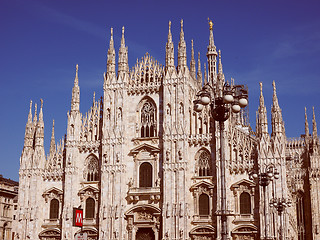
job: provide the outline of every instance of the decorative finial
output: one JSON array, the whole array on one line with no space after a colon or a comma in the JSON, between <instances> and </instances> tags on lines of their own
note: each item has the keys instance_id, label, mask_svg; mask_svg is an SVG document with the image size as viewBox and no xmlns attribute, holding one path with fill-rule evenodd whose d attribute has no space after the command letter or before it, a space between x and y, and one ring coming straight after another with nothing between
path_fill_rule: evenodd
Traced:
<instances>
[{"instance_id":1,"label":"decorative finial","mask_svg":"<svg viewBox=\"0 0 320 240\"><path fill-rule=\"evenodd\" d=\"M76 74L78 74L78 64L76 64Z\"/></svg>"},{"instance_id":2,"label":"decorative finial","mask_svg":"<svg viewBox=\"0 0 320 240\"><path fill-rule=\"evenodd\" d=\"M181 29L183 29L183 19L181 19Z\"/></svg>"},{"instance_id":3,"label":"decorative finial","mask_svg":"<svg viewBox=\"0 0 320 240\"><path fill-rule=\"evenodd\" d=\"M194 45L193 44L193 38L191 41L192 48L192 50Z\"/></svg>"},{"instance_id":4,"label":"decorative finial","mask_svg":"<svg viewBox=\"0 0 320 240\"><path fill-rule=\"evenodd\" d=\"M29 110L31 113L32 105L32 100L30 100L30 110Z\"/></svg>"},{"instance_id":5,"label":"decorative finial","mask_svg":"<svg viewBox=\"0 0 320 240\"><path fill-rule=\"evenodd\" d=\"M110 29L111 35L112 38L113 36L113 28Z\"/></svg>"},{"instance_id":6,"label":"decorative finial","mask_svg":"<svg viewBox=\"0 0 320 240\"><path fill-rule=\"evenodd\" d=\"M260 88L260 93L262 96L262 89L263 85L262 82L259 82Z\"/></svg>"},{"instance_id":7,"label":"decorative finial","mask_svg":"<svg viewBox=\"0 0 320 240\"><path fill-rule=\"evenodd\" d=\"M274 79L272 84L273 86L273 90L275 94L276 91L276 87Z\"/></svg>"},{"instance_id":8,"label":"decorative finial","mask_svg":"<svg viewBox=\"0 0 320 240\"><path fill-rule=\"evenodd\" d=\"M212 30L213 29L213 25L214 25L212 21L212 19L211 21L208 17L209 29Z\"/></svg>"},{"instance_id":9,"label":"decorative finial","mask_svg":"<svg viewBox=\"0 0 320 240\"><path fill-rule=\"evenodd\" d=\"M169 21L169 31L171 31L171 21Z\"/></svg>"},{"instance_id":10,"label":"decorative finial","mask_svg":"<svg viewBox=\"0 0 320 240\"><path fill-rule=\"evenodd\" d=\"M40 99L41 105L41 110L43 107L43 99Z\"/></svg>"},{"instance_id":11,"label":"decorative finial","mask_svg":"<svg viewBox=\"0 0 320 240\"><path fill-rule=\"evenodd\" d=\"M122 35L124 35L124 29L125 29L123 25L122 30Z\"/></svg>"}]
</instances>

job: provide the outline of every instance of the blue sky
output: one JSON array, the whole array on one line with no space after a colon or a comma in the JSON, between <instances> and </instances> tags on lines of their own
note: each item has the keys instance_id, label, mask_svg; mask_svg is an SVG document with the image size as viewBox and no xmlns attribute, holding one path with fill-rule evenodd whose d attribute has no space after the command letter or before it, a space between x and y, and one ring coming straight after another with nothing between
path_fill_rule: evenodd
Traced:
<instances>
[{"instance_id":1,"label":"blue sky","mask_svg":"<svg viewBox=\"0 0 320 240\"><path fill-rule=\"evenodd\" d=\"M0 0L0 104L1 108L0 129L0 174L18 181L19 159L23 146L24 133L30 99L40 105L40 98L44 99L45 147L48 152L51 134L52 120L55 119L55 131L56 141L62 138L66 130L67 112L70 108L71 93L75 72L75 65L79 63L80 105L81 110L84 114L92 103L93 91L97 97L102 95L103 73L106 69L106 53L110 36L110 27L114 28L116 53L120 45L121 29L125 25L125 37L129 52L129 62L130 68L147 52L163 64L168 30L168 21L172 20L172 31L176 54L179 39L180 19L184 19L184 30L188 51L188 63L190 59L191 38L193 39L195 51L201 53L202 65L206 60L205 54L209 36L207 18L213 19L215 44L222 52L223 69L227 79L234 77L237 83L247 84L249 88L250 125L255 129L255 112L258 106L259 82L263 82L265 99L270 121L270 112L272 96L272 80L276 81L279 102L283 112L287 137L297 137L304 132L304 107L307 107L310 127L312 116L312 106L315 106L316 116L320 126L320 4L318 0L298 1L271 0L267 1L247 0L209 0L133 1L94 1L30 0L26 1L8 0Z\"/></svg>"}]
</instances>

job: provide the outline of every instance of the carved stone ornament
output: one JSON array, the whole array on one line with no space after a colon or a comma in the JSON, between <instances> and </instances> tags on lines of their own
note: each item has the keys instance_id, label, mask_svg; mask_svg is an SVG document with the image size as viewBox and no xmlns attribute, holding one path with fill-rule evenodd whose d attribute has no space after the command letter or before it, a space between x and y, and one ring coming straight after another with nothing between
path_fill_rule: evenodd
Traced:
<instances>
[{"instance_id":1,"label":"carved stone ornament","mask_svg":"<svg viewBox=\"0 0 320 240\"><path fill-rule=\"evenodd\" d=\"M139 211L141 212L137 212L137 220L152 220L152 216L154 216L150 213L145 211Z\"/></svg>"}]
</instances>

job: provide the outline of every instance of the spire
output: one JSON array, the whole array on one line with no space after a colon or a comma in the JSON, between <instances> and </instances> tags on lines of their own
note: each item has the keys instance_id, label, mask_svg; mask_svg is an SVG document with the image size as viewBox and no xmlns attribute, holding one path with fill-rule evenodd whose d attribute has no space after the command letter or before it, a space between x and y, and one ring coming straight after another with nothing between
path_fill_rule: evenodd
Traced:
<instances>
[{"instance_id":1,"label":"spire","mask_svg":"<svg viewBox=\"0 0 320 240\"><path fill-rule=\"evenodd\" d=\"M213 24L212 20L208 19L209 23L209 29L210 33L209 38L209 44L207 48L208 69L209 76L209 80L211 84L215 84L214 83L216 80L217 70L216 66L217 56L216 46L214 45L213 30Z\"/></svg>"},{"instance_id":2,"label":"spire","mask_svg":"<svg viewBox=\"0 0 320 240\"><path fill-rule=\"evenodd\" d=\"M74 82L74 86L72 90L72 94L71 107L71 112L77 112L79 111L80 99L80 93L78 76L78 63L76 66L76 73Z\"/></svg>"},{"instance_id":3,"label":"spire","mask_svg":"<svg viewBox=\"0 0 320 240\"><path fill-rule=\"evenodd\" d=\"M257 134L260 138L263 134L268 134L268 130L267 115L266 107L265 106L263 93L262 88L262 82L260 82L260 96L259 107L257 113Z\"/></svg>"},{"instance_id":4,"label":"spire","mask_svg":"<svg viewBox=\"0 0 320 240\"><path fill-rule=\"evenodd\" d=\"M166 73L169 70L174 70L174 46L172 41L171 26L171 21L169 21L168 39L167 43L166 44Z\"/></svg>"},{"instance_id":5,"label":"spire","mask_svg":"<svg viewBox=\"0 0 320 240\"><path fill-rule=\"evenodd\" d=\"M32 101L30 101L30 106L29 110L28 119L26 124L25 133L24 143L24 147L32 147L33 141L33 129L32 114Z\"/></svg>"},{"instance_id":6,"label":"spire","mask_svg":"<svg viewBox=\"0 0 320 240\"><path fill-rule=\"evenodd\" d=\"M50 144L49 156L52 157L56 150L55 138L54 133L54 127L55 121L53 120L52 128L52 132Z\"/></svg>"},{"instance_id":7,"label":"spire","mask_svg":"<svg viewBox=\"0 0 320 240\"><path fill-rule=\"evenodd\" d=\"M128 73L128 49L125 45L124 29L125 29L123 25L122 30L122 34L121 43L119 51L118 68L118 75L122 73Z\"/></svg>"},{"instance_id":8,"label":"spire","mask_svg":"<svg viewBox=\"0 0 320 240\"><path fill-rule=\"evenodd\" d=\"M107 55L107 74L110 73L115 73L115 52L113 36L113 28L111 28L111 35L110 40L109 47Z\"/></svg>"},{"instance_id":9,"label":"spire","mask_svg":"<svg viewBox=\"0 0 320 240\"><path fill-rule=\"evenodd\" d=\"M191 40L191 53L190 68L190 73L193 78L195 78L196 72L195 62L194 53L194 49L193 40Z\"/></svg>"},{"instance_id":10,"label":"spire","mask_svg":"<svg viewBox=\"0 0 320 240\"><path fill-rule=\"evenodd\" d=\"M40 99L41 103L40 109L38 122L37 123L35 139L35 146L38 146L43 147L44 135L44 130L43 113L43 101L44 100Z\"/></svg>"},{"instance_id":11,"label":"spire","mask_svg":"<svg viewBox=\"0 0 320 240\"><path fill-rule=\"evenodd\" d=\"M197 76L197 80L202 86L202 76L201 65L200 56L200 52L198 52L198 69Z\"/></svg>"},{"instance_id":12,"label":"spire","mask_svg":"<svg viewBox=\"0 0 320 240\"><path fill-rule=\"evenodd\" d=\"M30 100L30 105L29 109L28 120L27 124L31 124L32 122L32 100Z\"/></svg>"},{"instance_id":13,"label":"spire","mask_svg":"<svg viewBox=\"0 0 320 240\"><path fill-rule=\"evenodd\" d=\"M307 111L305 106L305 134L306 138L308 138L310 134L309 131L309 127L307 117Z\"/></svg>"},{"instance_id":14,"label":"spire","mask_svg":"<svg viewBox=\"0 0 320 240\"><path fill-rule=\"evenodd\" d=\"M313 118L312 122L313 126L313 138L317 138L318 134L317 133L317 126L315 117L314 106L313 109Z\"/></svg>"},{"instance_id":15,"label":"spire","mask_svg":"<svg viewBox=\"0 0 320 240\"><path fill-rule=\"evenodd\" d=\"M178 47L178 71L179 71L185 68L187 64L186 53L186 43L184 39L183 25L183 21L181 18L181 24L180 39Z\"/></svg>"},{"instance_id":16,"label":"spire","mask_svg":"<svg viewBox=\"0 0 320 240\"><path fill-rule=\"evenodd\" d=\"M284 133L284 127L281 110L279 106L278 99L276 91L276 88L275 81L273 81L273 103L271 111L272 127L272 135L279 133Z\"/></svg>"},{"instance_id":17,"label":"spire","mask_svg":"<svg viewBox=\"0 0 320 240\"><path fill-rule=\"evenodd\" d=\"M209 49L216 50L216 48L214 44L213 29L213 25L214 25L212 21L213 20L208 19L209 23L210 36L209 37L209 41L208 52L209 50Z\"/></svg>"}]
</instances>

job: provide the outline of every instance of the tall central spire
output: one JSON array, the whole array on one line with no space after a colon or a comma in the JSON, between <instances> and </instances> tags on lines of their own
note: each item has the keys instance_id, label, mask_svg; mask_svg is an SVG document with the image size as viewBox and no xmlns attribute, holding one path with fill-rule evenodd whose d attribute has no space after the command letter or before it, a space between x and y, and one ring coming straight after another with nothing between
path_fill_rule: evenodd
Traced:
<instances>
[{"instance_id":1,"label":"tall central spire","mask_svg":"<svg viewBox=\"0 0 320 240\"><path fill-rule=\"evenodd\" d=\"M180 39L178 47L178 71L180 71L186 67L187 66L186 49L186 43L184 39L183 24L183 20L181 20L181 24Z\"/></svg>"},{"instance_id":2,"label":"tall central spire","mask_svg":"<svg viewBox=\"0 0 320 240\"><path fill-rule=\"evenodd\" d=\"M213 84L216 82L217 70L217 66L216 68L217 62L217 55L216 46L214 45L213 28L213 23L212 21L208 19L209 21L209 29L210 33L209 40L209 44L207 48L208 67L209 79L210 83Z\"/></svg>"},{"instance_id":3,"label":"tall central spire","mask_svg":"<svg viewBox=\"0 0 320 240\"><path fill-rule=\"evenodd\" d=\"M174 46L172 41L171 26L171 20L170 22L169 20L168 42L167 40L166 47L166 71L169 71L174 70Z\"/></svg>"}]
</instances>

